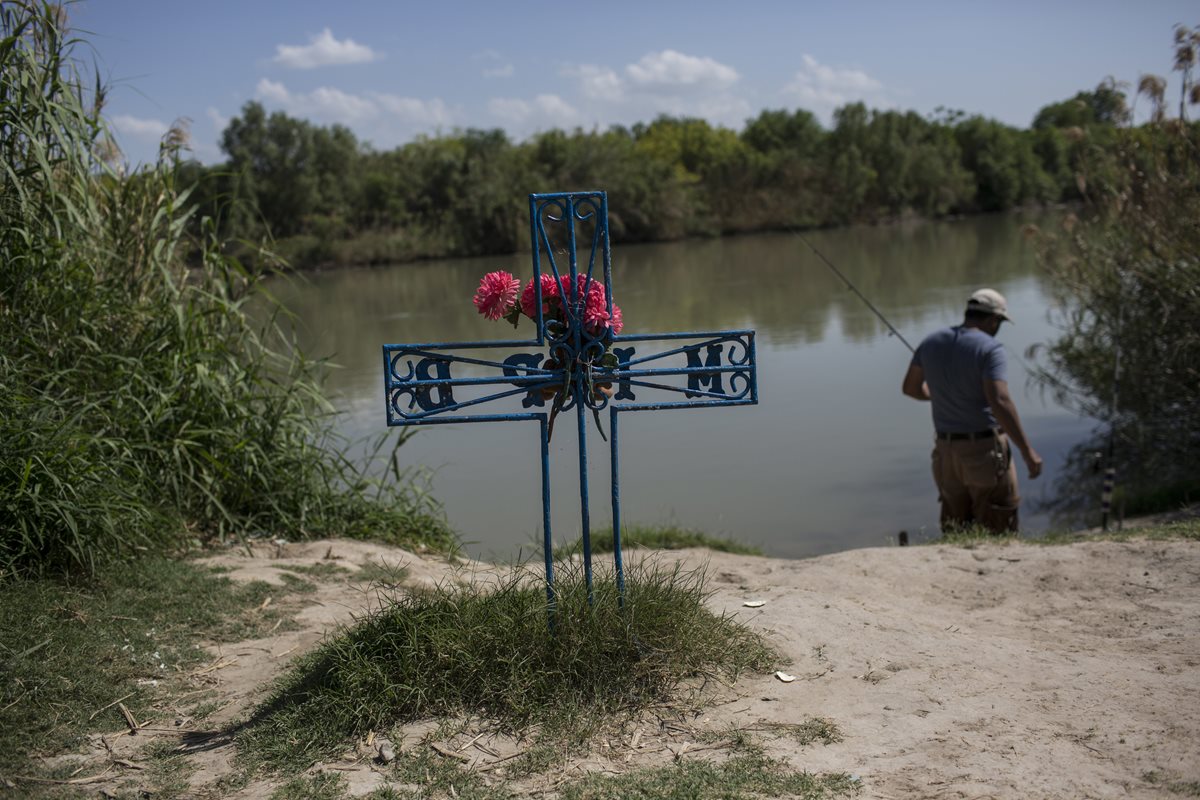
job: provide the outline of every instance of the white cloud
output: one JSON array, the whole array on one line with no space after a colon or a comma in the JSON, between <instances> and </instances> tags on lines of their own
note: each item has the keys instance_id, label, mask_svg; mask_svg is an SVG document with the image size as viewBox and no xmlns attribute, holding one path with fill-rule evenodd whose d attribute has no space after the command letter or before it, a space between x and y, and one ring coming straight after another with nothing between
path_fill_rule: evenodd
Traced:
<instances>
[{"instance_id":1,"label":"white cloud","mask_svg":"<svg viewBox=\"0 0 1200 800\"><path fill-rule=\"evenodd\" d=\"M349 38L340 41L335 39L328 26L322 32L311 37L309 45L277 45L274 61L287 67L302 69L308 69L328 65L365 63L377 60L382 56L368 46L359 44Z\"/></svg>"},{"instance_id":2,"label":"white cloud","mask_svg":"<svg viewBox=\"0 0 1200 800\"><path fill-rule=\"evenodd\" d=\"M219 110L210 105L206 110L206 115L209 119L216 130L222 131L228 126L230 119L219 112Z\"/></svg>"},{"instance_id":3,"label":"white cloud","mask_svg":"<svg viewBox=\"0 0 1200 800\"><path fill-rule=\"evenodd\" d=\"M449 125L453 120L454 114L439 97L429 100L379 93L371 95L384 110L408 122L421 125L432 126Z\"/></svg>"},{"instance_id":4,"label":"white cloud","mask_svg":"<svg viewBox=\"0 0 1200 800\"><path fill-rule=\"evenodd\" d=\"M621 102L624 98L624 87L621 79L616 72L609 68L595 65L582 65L563 70L563 75L576 78L585 97L592 99L610 102Z\"/></svg>"},{"instance_id":5,"label":"white cloud","mask_svg":"<svg viewBox=\"0 0 1200 800\"><path fill-rule=\"evenodd\" d=\"M370 92L360 95L329 87L321 87L307 93L291 92L283 83L264 78L257 83L256 95L259 99L276 106L296 116L350 124L385 117L397 119L410 127L425 129L449 125L454 122L455 114L439 97L427 100L384 93Z\"/></svg>"},{"instance_id":6,"label":"white cloud","mask_svg":"<svg viewBox=\"0 0 1200 800\"><path fill-rule=\"evenodd\" d=\"M532 114L532 105L526 101L518 98L492 98L488 103L488 110L494 116L506 121L514 123L522 123Z\"/></svg>"},{"instance_id":7,"label":"white cloud","mask_svg":"<svg viewBox=\"0 0 1200 800\"><path fill-rule=\"evenodd\" d=\"M281 105L288 105L291 101L291 95L283 84L264 78L258 82L256 89L256 96L261 99Z\"/></svg>"},{"instance_id":8,"label":"white cloud","mask_svg":"<svg viewBox=\"0 0 1200 800\"><path fill-rule=\"evenodd\" d=\"M739 78L737 71L708 57L692 56L668 49L660 52L647 54L639 61L626 67L625 72L632 84L648 91L676 91L683 88L691 88L711 90L723 90L733 85Z\"/></svg>"},{"instance_id":9,"label":"white cloud","mask_svg":"<svg viewBox=\"0 0 1200 800\"><path fill-rule=\"evenodd\" d=\"M554 94L541 94L529 101L517 98L493 98L488 102L489 113L516 128L511 132L521 135L535 130L553 128L567 128L577 123L580 118L579 112L562 98Z\"/></svg>"},{"instance_id":10,"label":"white cloud","mask_svg":"<svg viewBox=\"0 0 1200 800\"><path fill-rule=\"evenodd\" d=\"M486 68L482 71L482 75L485 79L510 78L515 74L515 68L513 64L508 63L501 66L492 68Z\"/></svg>"},{"instance_id":11,"label":"white cloud","mask_svg":"<svg viewBox=\"0 0 1200 800\"><path fill-rule=\"evenodd\" d=\"M321 87L303 97L305 103L310 104L318 115L350 120L367 118L375 115L379 111L372 101L353 94L347 93L335 88Z\"/></svg>"},{"instance_id":12,"label":"white cloud","mask_svg":"<svg viewBox=\"0 0 1200 800\"><path fill-rule=\"evenodd\" d=\"M882 83L861 70L831 67L820 63L809 54L803 54L802 59L803 66L783 90L787 94L795 96L802 105L821 111L828 111L850 102L882 97L884 88Z\"/></svg>"},{"instance_id":13,"label":"white cloud","mask_svg":"<svg viewBox=\"0 0 1200 800\"><path fill-rule=\"evenodd\" d=\"M576 80L583 109L583 116L597 124L631 123L650 120L662 114L701 117L716 125L740 126L751 111L751 104L743 94L731 91L741 78L735 69L708 57L690 55L669 49L650 53L618 70L604 65L588 64L563 68L559 74Z\"/></svg>"},{"instance_id":14,"label":"white cloud","mask_svg":"<svg viewBox=\"0 0 1200 800\"><path fill-rule=\"evenodd\" d=\"M256 96L263 100L279 105L289 112L301 116L311 116L344 122L348 122L366 119L377 115L379 110L377 106L372 100L334 88L320 87L308 93L292 93L281 83L262 78L256 86Z\"/></svg>"},{"instance_id":15,"label":"white cloud","mask_svg":"<svg viewBox=\"0 0 1200 800\"><path fill-rule=\"evenodd\" d=\"M578 112L568 103L556 94L540 94L535 98L534 102L539 111L546 116L556 117L564 120L573 119L578 116Z\"/></svg>"},{"instance_id":16,"label":"white cloud","mask_svg":"<svg viewBox=\"0 0 1200 800\"><path fill-rule=\"evenodd\" d=\"M127 115L116 115L111 120L111 125L117 132L135 137L149 139L159 139L165 134L169 126L165 123L156 119L145 119Z\"/></svg>"}]
</instances>

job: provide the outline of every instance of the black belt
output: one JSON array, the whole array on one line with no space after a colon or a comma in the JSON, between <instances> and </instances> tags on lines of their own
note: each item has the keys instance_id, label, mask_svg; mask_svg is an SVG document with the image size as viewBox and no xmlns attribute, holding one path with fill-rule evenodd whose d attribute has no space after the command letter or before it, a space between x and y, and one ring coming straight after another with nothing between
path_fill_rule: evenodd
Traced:
<instances>
[{"instance_id":1,"label":"black belt","mask_svg":"<svg viewBox=\"0 0 1200 800\"><path fill-rule=\"evenodd\" d=\"M995 437L999 432L993 429L988 429L983 431L963 433L956 433L936 432L936 438L939 440L948 440L952 441L959 440L965 440L972 441Z\"/></svg>"}]
</instances>

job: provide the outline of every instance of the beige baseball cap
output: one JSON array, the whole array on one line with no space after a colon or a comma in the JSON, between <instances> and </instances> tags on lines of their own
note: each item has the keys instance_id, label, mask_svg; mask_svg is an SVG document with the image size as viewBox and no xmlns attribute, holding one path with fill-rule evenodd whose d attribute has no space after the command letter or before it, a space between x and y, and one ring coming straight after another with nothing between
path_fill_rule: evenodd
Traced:
<instances>
[{"instance_id":1,"label":"beige baseball cap","mask_svg":"<svg viewBox=\"0 0 1200 800\"><path fill-rule=\"evenodd\" d=\"M994 289L984 288L973 293L968 301L967 306L967 311L978 311L998 316L1007 321L1014 322L1007 312L1007 302L1003 295Z\"/></svg>"}]
</instances>

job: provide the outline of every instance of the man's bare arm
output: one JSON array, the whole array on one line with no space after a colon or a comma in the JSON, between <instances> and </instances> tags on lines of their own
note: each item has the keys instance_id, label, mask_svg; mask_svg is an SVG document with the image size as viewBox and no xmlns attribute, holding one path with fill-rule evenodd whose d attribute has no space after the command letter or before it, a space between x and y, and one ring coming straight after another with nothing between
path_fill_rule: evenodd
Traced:
<instances>
[{"instance_id":1,"label":"man's bare arm","mask_svg":"<svg viewBox=\"0 0 1200 800\"><path fill-rule=\"evenodd\" d=\"M1028 441L1021 425L1017 410L1008 389L1007 382L984 379L983 384L984 392L990 407L999 424L1020 452L1027 466L1030 479L1036 478L1041 473L1043 464L1041 457L1032 447Z\"/></svg>"},{"instance_id":2,"label":"man's bare arm","mask_svg":"<svg viewBox=\"0 0 1200 800\"><path fill-rule=\"evenodd\" d=\"M902 390L903 394L917 400L924 401L929 401L931 396L927 385L924 380L922 368L914 364L910 364L908 371L903 379Z\"/></svg>"}]
</instances>

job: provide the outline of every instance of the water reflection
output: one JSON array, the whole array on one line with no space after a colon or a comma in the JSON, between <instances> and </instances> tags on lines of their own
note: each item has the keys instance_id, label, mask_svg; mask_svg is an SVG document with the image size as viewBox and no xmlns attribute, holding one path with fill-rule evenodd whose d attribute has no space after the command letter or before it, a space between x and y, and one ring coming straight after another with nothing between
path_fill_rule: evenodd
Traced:
<instances>
[{"instance_id":1,"label":"water reflection","mask_svg":"<svg viewBox=\"0 0 1200 800\"><path fill-rule=\"evenodd\" d=\"M928 406L909 401L898 390L910 354L795 234L781 234L614 248L614 297L623 308L627 333L751 327L759 331L760 407L637 413L622 421L622 506L627 521L689 524L758 544L771 554L791 556L888 543L901 528L919 538L936 530L936 501L927 463L931 437ZM986 284L1007 294L1018 324L1001 332L1013 363L1010 382L1034 444L1047 460L1047 475L1022 489L1028 499L1044 494L1070 447L1085 438L1090 426L1024 388L1025 374L1018 356L1028 345L1054 335L1045 320L1047 299L1032 256L1021 238L1022 217L1004 216L958 221L812 232L804 235L856 284L913 344L935 326L958 321L966 296ZM496 268L529 274L528 254L502 258L441 261L317 274L273 287L301 321L300 339L310 353L331 355L340 366L329 379L349 435L377 434L384 422L380 348L383 343L487 340L513 337L511 326L478 317L469 301L481 274ZM426 429L401 450L409 460L435 469L434 491L475 553L509 555L536 538L540 516L536 430L531 426L495 423ZM555 539L578 535L578 506L572 425L554 440ZM607 452L593 439L593 524L607 524ZM1044 528L1049 518L1030 509L1024 517L1027 530ZM531 323L516 334L531 335Z\"/></svg>"}]
</instances>

